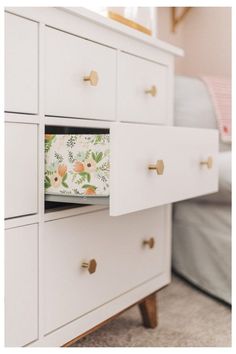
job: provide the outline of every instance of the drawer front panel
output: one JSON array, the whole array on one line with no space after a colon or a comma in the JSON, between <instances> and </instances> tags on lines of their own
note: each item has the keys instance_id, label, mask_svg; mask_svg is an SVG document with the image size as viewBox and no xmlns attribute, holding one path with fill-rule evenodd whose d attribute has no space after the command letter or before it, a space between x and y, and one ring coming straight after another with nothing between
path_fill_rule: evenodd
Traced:
<instances>
[{"instance_id":1,"label":"drawer front panel","mask_svg":"<svg viewBox=\"0 0 236 354\"><path fill-rule=\"evenodd\" d=\"M5 141L6 145L5 152L5 189L7 192L5 196L5 217L8 218L37 213L37 168L38 163L37 150L37 125L33 124L15 123L5 123Z\"/></svg>"},{"instance_id":2,"label":"drawer front panel","mask_svg":"<svg viewBox=\"0 0 236 354\"><path fill-rule=\"evenodd\" d=\"M167 88L168 80L167 75L168 67L136 57L122 52L119 57L118 66L118 119L121 121L160 124L165 124L167 119Z\"/></svg>"},{"instance_id":3,"label":"drawer front panel","mask_svg":"<svg viewBox=\"0 0 236 354\"><path fill-rule=\"evenodd\" d=\"M164 265L166 236L165 231L165 208L156 208L142 212L116 218L109 217L107 210L89 214L62 219L46 223L43 242L44 256L44 282L43 286L45 310L44 316L45 322L44 332L47 333L77 318L145 281L161 273L166 270ZM81 267L82 263L95 258L97 265L96 272L90 275L87 269ZM154 249L149 248L152 237L155 241ZM145 240L150 243L143 244Z\"/></svg>"},{"instance_id":4,"label":"drawer front panel","mask_svg":"<svg viewBox=\"0 0 236 354\"><path fill-rule=\"evenodd\" d=\"M46 102L46 114L51 115L81 118L88 118L108 120L115 120L115 114L116 58L116 51L112 49L51 28L46 28L46 48L45 52L46 58L45 68L46 72L46 92L45 96Z\"/></svg>"},{"instance_id":5,"label":"drawer front panel","mask_svg":"<svg viewBox=\"0 0 236 354\"><path fill-rule=\"evenodd\" d=\"M13 112L30 113L34 114L38 112L38 24L34 22L12 14L6 13L5 16L5 92L5 110Z\"/></svg>"},{"instance_id":6,"label":"drawer front panel","mask_svg":"<svg viewBox=\"0 0 236 354\"><path fill-rule=\"evenodd\" d=\"M210 130L173 127L163 127L131 125L125 124L114 124L111 129L111 143L110 200L110 214L114 216L119 215L160 205L166 204L209 193L217 192L218 188L218 168L217 164L218 146L218 130ZM148 166L155 164L159 160L160 173L164 174L157 174L157 170L149 170ZM213 165L208 168L207 163L208 157L213 158Z\"/></svg>"},{"instance_id":7,"label":"drawer front panel","mask_svg":"<svg viewBox=\"0 0 236 354\"><path fill-rule=\"evenodd\" d=\"M6 230L5 237L5 325L6 330L5 334L6 342L6 346L22 346L37 339L38 335L38 265L37 260L38 228L37 224L25 226Z\"/></svg>"}]
</instances>

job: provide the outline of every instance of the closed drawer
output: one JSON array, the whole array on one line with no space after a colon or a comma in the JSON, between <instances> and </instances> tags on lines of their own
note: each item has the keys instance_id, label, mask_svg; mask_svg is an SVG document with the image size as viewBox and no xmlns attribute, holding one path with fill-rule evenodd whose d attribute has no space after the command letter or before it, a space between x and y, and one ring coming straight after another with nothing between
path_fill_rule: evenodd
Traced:
<instances>
[{"instance_id":1,"label":"closed drawer","mask_svg":"<svg viewBox=\"0 0 236 354\"><path fill-rule=\"evenodd\" d=\"M6 327L5 338L6 346L22 346L37 339L38 335L38 264L37 258L38 252L37 248L38 240L38 228L37 224L25 226L6 230L5 237L5 329Z\"/></svg>"},{"instance_id":2,"label":"closed drawer","mask_svg":"<svg viewBox=\"0 0 236 354\"><path fill-rule=\"evenodd\" d=\"M46 58L45 63L45 69L46 91L45 95L46 103L46 114L51 115L109 120L115 120L115 114L116 64L116 51L112 49L51 28L47 27L45 33L46 45L45 54Z\"/></svg>"},{"instance_id":3,"label":"closed drawer","mask_svg":"<svg viewBox=\"0 0 236 354\"><path fill-rule=\"evenodd\" d=\"M124 124L114 124L110 131L111 166L110 175L110 215L119 215L143 209L166 204L218 191L218 165L217 161L218 153L218 130L197 129L177 127L166 127ZM155 165L158 160L158 171L149 169L149 165ZM211 167L211 158L213 162Z\"/></svg>"},{"instance_id":4,"label":"closed drawer","mask_svg":"<svg viewBox=\"0 0 236 354\"><path fill-rule=\"evenodd\" d=\"M44 309L45 327L43 332L47 333L75 319L153 277L169 269L169 265L164 266L166 237L165 232L165 208L156 208L146 211L116 218L109 217L107 210L85 215L71 217L45 223L45 232L43 238L43 255L44 263L43 268ZM88 269L81 267L83 262L87 262L92 259L96 259L97 267L95 273L89 274ZM143 244L144 240L149 241L152 237L155 241L154 247L150 248L148 244Z\"/></svg>"},{"instance_id":5,"label":"closed drawer","mask_svg":"<svg viewBox=\"0 0 236 354\"><path fill-rule=\"evenodd\" d=\"M38 112L38 25L37 23L12 14L6 13L5 16L5 110L12 112L30 113L34 114Z\"/></svg>"},{"instance_id":6,"label":"closed drawer","mask_svg":"<svg viewBox=\"0 0 236 354\"><path fill-rule=\"evenodd\" d=\"M5 190L6 191L5 198L5 218L9 218L24 215L37 213L37 168L38 163L37 150L37 124L12 123L5 123Z\"/></svg>"},{"instance_id":7,"label":"closed drawer","mask_svg":"<svg viewBox=\"0 0 236 354\"><path fill-rule=\"evenodd\" d=\"M165 124L167 120L167 91L167 83L168 85L167 76L168 68L166 66L139 58L122 52L119 57L118 66L118 118L120 121L148 123L161 124Z\"/></svg>"}]
</instances>

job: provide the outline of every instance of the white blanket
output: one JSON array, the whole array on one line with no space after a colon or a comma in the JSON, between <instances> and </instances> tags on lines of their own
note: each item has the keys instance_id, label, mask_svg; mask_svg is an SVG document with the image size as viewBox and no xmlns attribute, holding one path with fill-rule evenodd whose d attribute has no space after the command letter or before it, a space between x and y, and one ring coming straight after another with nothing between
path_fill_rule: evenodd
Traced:
<instances>
[{"instance_id":1,"label":"white blanket","mask_svg":"<svg viewBox=\"0 0 236 354\"><path fill-rule=\"evenodd\" d=\"M219 167L219 192L175 204L173 210L173 268L179 273L196 285L211 294L231 304L231 150L231 145L220 142ZM187 77L177 77L175 81L175 125L204 128L217 128L217 123L213 105L209 94L205 85L200 79Z\"/></svg>"}]
</instances>

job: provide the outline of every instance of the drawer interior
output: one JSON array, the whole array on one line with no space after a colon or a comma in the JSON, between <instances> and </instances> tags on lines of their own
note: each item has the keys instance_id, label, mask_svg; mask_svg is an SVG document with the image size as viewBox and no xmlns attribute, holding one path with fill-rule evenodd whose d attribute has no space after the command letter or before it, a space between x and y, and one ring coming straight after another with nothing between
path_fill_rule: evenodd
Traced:
<instances>
[{"instance_id":1,"label":"drawer interior","mask_svg":"<svg viewBox=\"0 0 236 354\"><path fill-rule=\"evenodd\" d=\"M92 196L87 196L89 197L83 196L72 195L56 194L58 195L52 194L45 194L45 212L75 208L91 205L109 205L109 196L100 197ZM109 129L100 128L82 127L55 126L46 125L45 130L45 134L50 135L54 135L58 136L63 135L63 136L70 135L109 135Z\"/></svg>"}]
</instances>

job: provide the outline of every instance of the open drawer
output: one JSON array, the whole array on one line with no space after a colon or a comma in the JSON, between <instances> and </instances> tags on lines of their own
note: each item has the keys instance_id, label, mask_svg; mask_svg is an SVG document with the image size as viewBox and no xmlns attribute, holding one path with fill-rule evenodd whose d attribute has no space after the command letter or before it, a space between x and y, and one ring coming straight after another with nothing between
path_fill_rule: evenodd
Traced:
<instances>
[{"instance_id":1,"label":"open drawer","mask_svg":"<svg viewBox=\"0 0 236 354\"><path fill-rule=\"evenodd\" d=\"M197 129L177 127L149 126L125 123L110 123L110 171L109 182L110 196L105 199L110 208L110 216L116 216L178 201L210 193L216 192L218 188L218 169L217 165L218 143L218 130ZM77 203L76 198L54 196L48 196L46 200L63 201ZM90 197L84 200L88 204L94 204L94 199L99 205L99 201ZM105 204L102 198L100 203Z\"/></svg>"}]
</instances>

